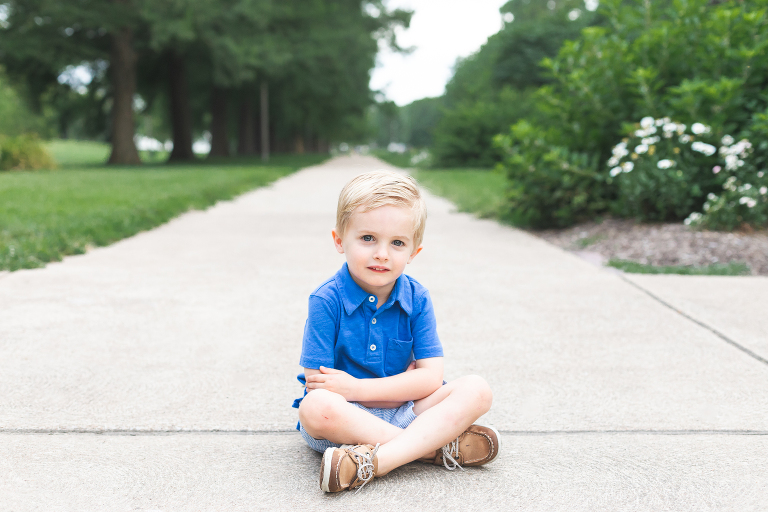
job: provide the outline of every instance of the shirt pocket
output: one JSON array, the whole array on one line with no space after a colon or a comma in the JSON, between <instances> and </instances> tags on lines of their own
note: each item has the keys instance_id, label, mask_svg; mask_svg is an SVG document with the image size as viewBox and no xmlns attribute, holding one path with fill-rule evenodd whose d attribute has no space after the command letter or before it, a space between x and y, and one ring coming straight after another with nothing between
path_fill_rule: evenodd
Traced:
<instances>
[{"instance_id":1,"label":"shirt pocket","mask_svg":"<svg viewBox=\"0 0 768 512\"><path fill-rule=\"evenodd\" d=\"M406 340L389 339L386 356L385 365L385 374L388 376L396 375L405 371L412 359L412 354L413 340L404 341Z\"/></svg>"}]
</instances>

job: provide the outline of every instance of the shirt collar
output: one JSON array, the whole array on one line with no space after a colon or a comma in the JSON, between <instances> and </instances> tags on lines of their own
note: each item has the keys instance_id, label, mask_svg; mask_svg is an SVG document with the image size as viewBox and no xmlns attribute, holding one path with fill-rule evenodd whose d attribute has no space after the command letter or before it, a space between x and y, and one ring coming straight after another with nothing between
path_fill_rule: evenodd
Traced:
<instances>
[{"instance_id":1,"label":"shirt collar","mask_svg":"<svg viewBox=\"0 0 768 512\"><path fill-rule=\"evenodd\" d=\"M352 278L349 272L346 261L337 273L335 277L346 313L350 316L364 301L368 300L369 294L358 285ZM382 307L387 308L391 306L395 301L399 302L400 306L409 317L412 313L412 295L410 283L404 273L397 280L388 300Z\"/></svg>"}]
</instances>

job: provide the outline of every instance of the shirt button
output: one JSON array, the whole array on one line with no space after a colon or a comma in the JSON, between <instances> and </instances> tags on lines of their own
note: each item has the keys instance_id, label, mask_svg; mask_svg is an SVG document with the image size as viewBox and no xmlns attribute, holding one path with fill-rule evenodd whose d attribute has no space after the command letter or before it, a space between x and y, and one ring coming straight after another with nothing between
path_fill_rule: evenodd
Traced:
<instances>
[{"instance_id":1,"label":"shirt button","mask_svg":"<svg viewBox=\"0 0 768 512\"><path fill-rule=\"evenodd\" d=\"M369 346L371 351L375 351L376 350L376 346L377 345L373 344Z\"/></svg>"},{"instance_id":2,"label":"shirt button","mask_svg":"<svg viewBox=\"0 0 768 512\"><path fill-rule=\"evenodd\" d=\"M372 303L375 302L376 299L375 296L370 296L368 300Z\"/></svg>"},{"instance_id":3,"label":"shirt button","mask_svg":"<svg viewBox=\"0 0 768 512\"><path fill-rule=\"evenodd\" d=\"M376 318L373 318L372 320L372 324L376 324L377 322Z\"/></svg>"}]
</instances>

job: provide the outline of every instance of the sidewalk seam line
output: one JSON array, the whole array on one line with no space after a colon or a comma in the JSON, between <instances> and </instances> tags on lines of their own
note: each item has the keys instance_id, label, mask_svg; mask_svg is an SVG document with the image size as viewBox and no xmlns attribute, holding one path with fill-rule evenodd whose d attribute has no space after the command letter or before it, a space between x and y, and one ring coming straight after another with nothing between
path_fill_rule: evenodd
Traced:
<instances>
[{"instance_id":1,"label":"sidewalk seam line","mask_svg":"<svg viewBox=\"0 0 768 512\"><path fill-rule=\"evenodd\" d=\"M672 305L651 292L637 283L629 279L625 276L621 274L620 278L646 294L653 299L703 328L711 332L724 341L758 361L768 366L768 360L740 344L714 328L695 318Z\"/></svg>"},{"instance_id":2,"label":"sidewalk seam line","mask_svg":"<svg viewBox=\"0 0 768 512\"><path fill-rule=\"evenodd\" d=\"M276 430L117 430L89 429L9 429L0 429L0 435L28 435L83 434L129 436L189 435L201 434L226 435L284 435L298 432L294 429ZM662 430L644 429L630 429L624 430L609 429L605 430L499 430L500 434L515 436L558 435L582 435L586 434L629 435L747 435L768 436L768 430L703 429Z\"/></svg>"}]
</instances>

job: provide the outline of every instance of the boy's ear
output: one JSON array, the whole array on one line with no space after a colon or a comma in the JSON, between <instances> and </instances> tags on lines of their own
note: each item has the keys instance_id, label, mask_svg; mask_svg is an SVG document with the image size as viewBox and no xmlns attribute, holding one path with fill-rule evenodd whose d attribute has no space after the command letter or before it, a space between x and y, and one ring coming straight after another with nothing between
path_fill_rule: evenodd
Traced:
<instances>
[{"instance_id":1,"label":"boy's ear","mask_svg":"<svg viewBox=\"0 0 768 512\"><path fill-rule=\"evenodd\" d=\"M344 254L344 251L341 238L335 230L332 230L332 235L334 242L334 244L337 250L340 254Z\"/></svg>"},{"instance_id":2,"label":"boy's ear","mask_svg":"<svg viewBox=\"0 0 768 512\"><path fill-rule=\"evenodd\" d=\"M421 245L411 254L407 263L410 263L416 256L416 255L420 253L423 248L423 246Z\"/></svg>"}]
</instances>

